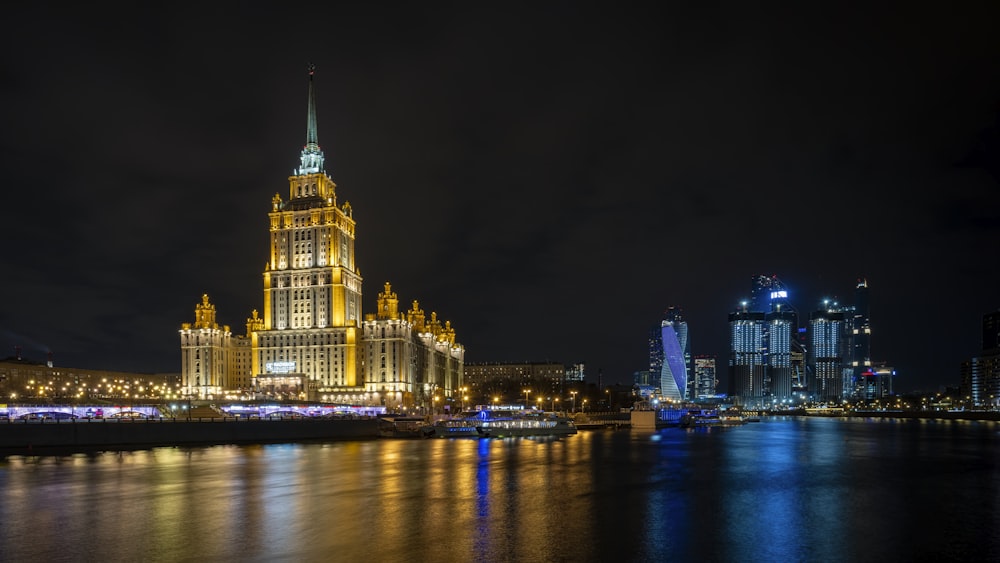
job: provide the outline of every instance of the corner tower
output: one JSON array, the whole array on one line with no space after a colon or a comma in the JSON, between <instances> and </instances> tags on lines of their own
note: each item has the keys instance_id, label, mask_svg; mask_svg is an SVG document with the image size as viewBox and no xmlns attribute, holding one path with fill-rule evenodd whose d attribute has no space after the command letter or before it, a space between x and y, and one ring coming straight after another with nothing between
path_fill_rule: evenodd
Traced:
<instances>
[{"instance_id":1,"label":"corner tower","mask_svg":"<svg viewBox=\"0 0 1000 563\"><path fill-rule=\"evenodd\" d=\"M308 69L308 97L306 142L301 152L299 165L290 177L286 197L274 194L268 215L270 235L269 258L263 274L264 298L262 329L256 333L253 371L258 387L291 398L313 398L319 392L363 390L359 375L359 333L361 321L362 279L355 262L355 223L349 203L338 204L336 185L324 168L325 157L318 142L314 80L315 68L311 64Z\"/></svg>"}]
</instances>

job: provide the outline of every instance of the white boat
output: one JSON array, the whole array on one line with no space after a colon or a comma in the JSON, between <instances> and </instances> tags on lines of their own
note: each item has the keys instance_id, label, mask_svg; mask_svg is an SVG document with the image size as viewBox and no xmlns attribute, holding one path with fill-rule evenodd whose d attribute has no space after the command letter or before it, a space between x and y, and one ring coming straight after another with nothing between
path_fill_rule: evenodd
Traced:
<instances>
[{"instance_id":1,"label":"white boat","mask_svg":"<svg viewBox=\"0 0 1000 563\"><path fill-rule=\"evenodd\" d=\"M524 436L564 436L576 434L577 430L575 423L571 419L553 414L535 411L481 411L476 418L476 428L479 436L485 438L515 437Z\"/></svg>"}]
</instances>

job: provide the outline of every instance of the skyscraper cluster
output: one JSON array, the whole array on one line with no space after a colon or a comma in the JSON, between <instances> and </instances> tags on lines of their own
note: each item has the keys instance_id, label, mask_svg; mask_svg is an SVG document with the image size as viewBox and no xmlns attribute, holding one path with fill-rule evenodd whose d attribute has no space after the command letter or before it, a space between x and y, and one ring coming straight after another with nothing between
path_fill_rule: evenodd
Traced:
<instances>
[{"instance_id":1,"label":"skyscraper cluster","mask_svg":"<svg viewBox=\"0 0 1000 563\"><path fill-rule=\"evenodd\" d=\"M854 291L854 304L845 305L827 299L810 313L805 326L801 326L800 314L792 304L790 289L776 276L756 275L751 278L750 297L729 314L728 398L738 405L750 408L787 407L807 401L837 403L847 400L873 400L892 394L894 371L890 368L874 365L871 359L871 333L867 280L859 278ZM679 307L670 307L665 311L662 321L651 329L649 341L651 383L657 386L664 400L696 400L716 396L716 374L715 357L697 355L692 363L688 326Z\"/></svg>"}]
</instances>

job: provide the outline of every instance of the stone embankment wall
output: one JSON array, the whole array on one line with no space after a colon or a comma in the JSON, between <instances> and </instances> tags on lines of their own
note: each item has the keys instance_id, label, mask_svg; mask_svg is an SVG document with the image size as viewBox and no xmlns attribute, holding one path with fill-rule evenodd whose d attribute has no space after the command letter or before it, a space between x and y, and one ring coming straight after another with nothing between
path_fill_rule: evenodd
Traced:
<instances>
[{"instance_id":1,"label":"stone embankment wall","mask_svg":"<svg viewBox=\"0 0 1000 563\"><path fill-rule=\"evenodd\" d=\"M22 453L48 449L63 449L78 450L215 444L270 443L321 440L373 439L379 436L377 419L235 420L231 419L183 420L155 420L116 421L104 420L34 421L13 421L0 423L0 450L7 453Z\"/></svg>"}]
</instances>

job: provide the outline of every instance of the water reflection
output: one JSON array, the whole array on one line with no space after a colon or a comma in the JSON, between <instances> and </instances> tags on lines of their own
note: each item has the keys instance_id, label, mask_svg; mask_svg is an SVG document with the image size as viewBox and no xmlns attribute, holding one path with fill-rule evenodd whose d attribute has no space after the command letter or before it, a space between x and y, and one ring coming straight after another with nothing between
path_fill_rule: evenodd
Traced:
<instances>
[{"instance_id":1,"label":"water reflection","mask_svg":"<svg viewBox=\"0 0 1000 563\"><path fill-rule=\"evenodd\" d=\"M588 431L560 440L492 439L379 440L335 443L177 448L59 457L13 457L0 462L0 560L304 561L358 560L413 561L661 561L677 559L726 561L922 559L931 554L947 559L997 555L1000 549L1000 518L992 508L1000 501L1000 433L996 423L786 418L718 431Z\"/></svg>"}]
</instances>

